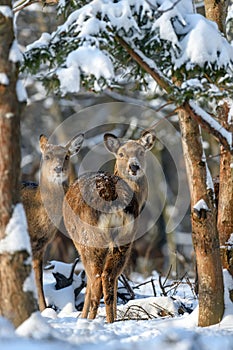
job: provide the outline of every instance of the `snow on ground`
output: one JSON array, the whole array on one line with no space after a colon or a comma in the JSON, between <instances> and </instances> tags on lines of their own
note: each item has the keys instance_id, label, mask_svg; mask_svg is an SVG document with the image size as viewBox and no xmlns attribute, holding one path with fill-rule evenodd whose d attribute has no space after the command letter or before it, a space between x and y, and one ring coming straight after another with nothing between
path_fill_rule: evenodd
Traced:
<instances>
[{"instance_id":1,"label":"snow on ground","mask_svg":"<svg viewBox=\"0 0 233 350\"><path fill-rule=\"evenodd\" d=\"M72 349L89 350L101 350L105 349L112 350L145 350L163 349L182 350L215 350L219 349L228 350L233 350L233 308L228 299L226 290L226 310L224 320L219 324L211 327L203 328L197 327L197 302L190 284L190 280L184 280L177 284L170 281L166 281L168 296L162 296L161 287L156 273L146 280L137 275L133 275L131 285L135 294L135 298L124 305L118 305L118 320L112 324L106 324L105 319L105 309L102 303L96 320L86 320L80 318L80 313L74 309L73 291L80 281L80 274L76 277L72 285L59 291L55 289L55 281L50 270L46 270L44 280L47 299L55 304L59 303L59 310L48 308L41 314L36 312L15 331L12 326L6 319L0 318L0 335L1 349L8 350L14 349L25 350L68 350ZM72 265L53 262L54 271L62 273L68 278ZM228 286L232 281L227 273L225 273L225 281ZM194 309L192 313L184 312ZM182 306L184 313L181 315Z\"/></svg>"}]
</instances>

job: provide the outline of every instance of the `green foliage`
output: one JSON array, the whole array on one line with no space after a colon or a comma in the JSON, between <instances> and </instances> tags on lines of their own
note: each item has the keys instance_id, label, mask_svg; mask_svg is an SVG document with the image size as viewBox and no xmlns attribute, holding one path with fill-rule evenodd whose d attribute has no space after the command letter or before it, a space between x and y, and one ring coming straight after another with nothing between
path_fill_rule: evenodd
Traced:
<instances>
[{"instance_id":1,"label":"green foliage","mask_svg":"<svg viewBox=\"0 0 233 350\"><path fill-rule=\"evenodd\" d=\"M126 2L120 1L88 1L66 0L63 7L58 7L58 13L67 19L48 40L43 44L33 48L25 53L23 69L25 69L33 74L40 72L45 85L49 89L59 93L59 80L56 72L61 68L67 68L67 58L71 53L81 47L93 47L104 53L110 60L114 69L115 77L107 80L104 76L99 77L83 68L82 64L79 65L81 81L81 87L92 91L98 85L98 89L113 85L115 86L131 82L134 89L146 89L148 84L147 74L130 56L115 38L115 34L121 37L129 44L131 48L154 62L160 72L160 76L170 80L175 88L169 96L177 105L188 99L208 98L217 99L224 97L232 93L233 88L231 63L224 67L219 67L217 62L201 66L187 62L177 69L175 61L182 54L179 40L188 33L188 28L182 37L176 33L176 26L178 22L176 13L169 18L174 30L174 35L177 35L177 45L161 37L159 27L154 25L156 19L161 15L149 6L147 2L141 0L135 1L129 0L127 8ZM114 11L122 16L121 22L118 17L113 15ZM119 10L122 4L124 11Z\"/></svg>"}]
</instances>

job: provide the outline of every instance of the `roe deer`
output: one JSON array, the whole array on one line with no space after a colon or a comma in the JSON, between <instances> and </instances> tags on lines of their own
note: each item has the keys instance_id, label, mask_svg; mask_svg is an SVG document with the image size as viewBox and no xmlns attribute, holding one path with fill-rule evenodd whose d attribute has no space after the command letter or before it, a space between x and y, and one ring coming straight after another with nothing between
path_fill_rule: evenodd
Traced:
<instances>
[{"instance_id":1,"label":"roe deer","mask_svg":"<svg viewBox=\"0 0 233 350\"><path fill-rule=\"evenodd\" d=\"M84 139L83 134L79 134L64 146L60 145L49 144L47 137L43 135L40 136L40 148L42 155L42 161L40 171L40 185L31 182L22 184L21 195L27 218L28 226L32 249L32 253L33 265L38 296L39 308L41 312L46 308L46 304L43 290L42 275L43 258L47 245L54 237L57 231L62 218L62 204L64 196L69 184L70 164L70 157L78 153Z\"/></svg>"},{"instance_id":2,"label":"roe deer","mask_svg":"<svg viewBox=\"0 0 233 350\"><path fill-rule=\"evenodd\" d=\"M105 134L104 139L105 147L116 156L115 175L103 172L84 174L69 187L63 203L63 216L66 228L80 255L87 275L87 286L82 318L95 319L100 302L103 294L106 308L106 314L107 322L112 323L116 318L117 292L117 280L129 257L131 248L135 235L137 218L147 198L147 182L145 174L145 153L153 147L156 138L151 132L147 131L137 140L129 140L125 142L111 134Z\"/></svg>"}]
</instances>

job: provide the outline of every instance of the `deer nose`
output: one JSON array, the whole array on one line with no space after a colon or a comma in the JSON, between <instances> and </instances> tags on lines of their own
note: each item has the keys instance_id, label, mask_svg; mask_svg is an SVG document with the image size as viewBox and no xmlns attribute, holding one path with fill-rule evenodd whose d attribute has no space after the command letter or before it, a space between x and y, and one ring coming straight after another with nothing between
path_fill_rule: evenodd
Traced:
<instances>
[{"instance_id":1,"label":"deer nose","mask_svg":"<svg viewBox=\"0 0 233 350\"><path fill-rule=\"evenodd\" d=\"M140 168L138 164L133 163L129 165L130 170L134 173L138 173L137 172Z\"/></svg>"},{"instance_id":2,"label":"deer nose","mask_svg":"<svg viewBox=\"0 0 233 350\"><path fill-rule=\"evenodd\" d=\"M62 166L56 166L54 169L54 171L58 174L62 172L63 170Z\"/></svg>"}]
</instances>

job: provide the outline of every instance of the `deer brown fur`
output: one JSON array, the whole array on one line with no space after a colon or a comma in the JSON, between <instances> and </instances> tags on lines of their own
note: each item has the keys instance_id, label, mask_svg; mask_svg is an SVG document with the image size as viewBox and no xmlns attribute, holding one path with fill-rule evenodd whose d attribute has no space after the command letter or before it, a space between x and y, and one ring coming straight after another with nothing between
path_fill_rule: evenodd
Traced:
<instances>
[{"instance_id":1,"label":"deer brown fur","mask_svg":"<svg viewBox=\"0 0 233 350\"><path fill-rule=\"evenodd\" d=\"M104 139L106 148L115 155L116 159L115 171L114 175L102 172L83 175L69 187L63 205L63 215L66 228L80 254L87 276L87 287L82 317L92 319L96 316L102 294L105 301L107 322L113 322L116 317L117 289L117 280L129 257L133 240L135 235L137 218L147 198L147 182L145 174L145 152L154 146L155 137L151 132L147 132L137 140L123 141L111 134L105 134Z\"/></svg>"},{"instance_id":2,"label":"deer brown fur","mask_svg":"<svg viewBox=\"0 0 233 350\"><path fill-rule=\"evenodd\" d=\"M22 183L21 196L27 217L28 227L31 242L33 265L38 296L39 309L42 311L46 308L46 304L43 289L42 277L43 257L48 243L52 241L57 231L62 219L62 202L69 183L70 165L70 157L78 153L83 141L83 135L79 134L64 146L60 145L56 145L49 143L47 137L43 135L40 136L40 148L42 155L42 159L40 171L40 184L30 183Z\"/></svg>"}]
</instances>

